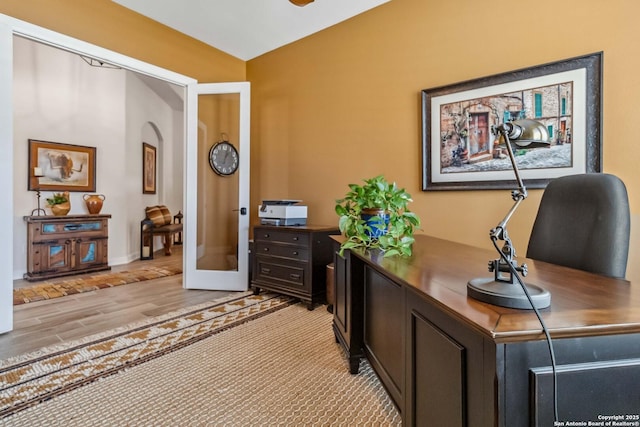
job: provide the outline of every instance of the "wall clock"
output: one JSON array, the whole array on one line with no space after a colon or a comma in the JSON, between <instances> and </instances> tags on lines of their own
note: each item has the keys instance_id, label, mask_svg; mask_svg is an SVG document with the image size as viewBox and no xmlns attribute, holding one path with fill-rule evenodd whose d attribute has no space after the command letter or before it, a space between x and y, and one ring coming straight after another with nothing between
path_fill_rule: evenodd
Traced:
<instances>
[{"instance_id":1,"label":"wall clock","mask_svg":"<svg viewBox=\"0 0 640 427\"><path fill-rule=\"evenodd\" d=\"M214 172L222 176L228 176L233 174L237 171L239 164L239 156L235 147L229 141L220 141L211 148L209 152L209 163Z\"/></svg>"}]
</instances>

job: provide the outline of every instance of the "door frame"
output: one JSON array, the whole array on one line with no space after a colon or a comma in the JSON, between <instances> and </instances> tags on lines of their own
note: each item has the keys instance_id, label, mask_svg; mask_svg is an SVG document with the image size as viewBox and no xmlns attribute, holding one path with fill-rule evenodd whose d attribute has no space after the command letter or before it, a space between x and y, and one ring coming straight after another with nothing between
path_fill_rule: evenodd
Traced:
<instances>
[{"instance_id":1,"label":"door frame","mask_svg":"<svg viewBox=\"0 0 640 427\"><path fill-rule=\"evenodd\" d=\"M11 197L7 197L3 207L0 211L0 240L4 242L13 242L13 229L16 222L22 220L14 214L13 193L13 177L14 173L13 158L13 103L12 99L13 87L13 37L18 36L77 54L84 55L110 63L132 71L162 80L185 88L196 85L197 80L174 72L56 32L14 18L0 13L0 148L3 154L0 158L0 181L6 187L11 188ZM7 332L13 329L13 255L11 251L0 258L0 333ZM187 114L188 102L185 98L184 123L187 124ZM185 152L186 150L187 130L185 125L184 136ZM186 171L186 164L183 164L183 175ZM186 179L183 190L186 191ZM183 254L183 263L187 254Z\"/></svg>"}]
</instances>

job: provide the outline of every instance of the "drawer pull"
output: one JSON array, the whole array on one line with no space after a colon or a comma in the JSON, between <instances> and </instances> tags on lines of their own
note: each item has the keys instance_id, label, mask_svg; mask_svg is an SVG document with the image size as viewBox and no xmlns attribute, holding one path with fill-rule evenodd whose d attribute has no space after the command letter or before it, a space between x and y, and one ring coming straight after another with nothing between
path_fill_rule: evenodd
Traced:
<instances>
[{"instance_id":1,"label":"drawer pull","mask_svg":"<svg viewBox=\"0 0 640 427\"><path fill-rule=\"evenodd\" d=\"M272 271L268 268L263 268L265 267L261 268L261 272L265 274L267 274L271 272Z\"/></svg>"},{"instance_id":2,"label":"drawer pull","mask_svg":"<svg viewBox=\"0 0 640 427\"><path fill-rule=\"evenodd\" d=\"M46 245L59 243L59 240L55 239L56 240L50 240L34 241L33 244L36 245Z\"/></svg>"},{"instance_id":3,"label":"drawer pull","mask_svg":"<svg viewBox=\"0 0 640 427\"><path fill-rule=\"evenodd\" d=\"M269 238L270 236L270 234L266 233L264 235L265 238Z\"/></svg>"},{"instance_id":4,"label":"drawer pull","mask_svg":"<svg viewBox=\"0 0 640 427\"><path fill-rule=\"evenodd\" d=\"M299 256L299 252L297 251L293 251L293 255L297 256L298 254Z\"/></svg>"},{"instance_id":5,"label":"drawer pull","mask_svg":"<svg viewBox=\"0 0 640 427\"><path fill-rule=\"evenodd\" d=\"M290 274L290 278L295 280L299 280L301 276L298 274Z\"/></svg>"},{"instance_id":6,"label":"drawer pull","mask_svg":"<svg viewBox=\"0 0 640 427\"><path fill-rule=\"evenodd\" d=\"M294 241L298 241L299 239L299 237L298 236L294 236L293 239Z\"/></svg>"},{"instance_id":7,"label":"drawer pull","mask_svg":"<svg viewBox=\"0 0 640 427\"><path fill-rule=\"evenodd\" d=\"M263 248L264 253L265 252L268 252L270 250L268 249L270 248L267 247Z\"/></svg>"}]
</instances>

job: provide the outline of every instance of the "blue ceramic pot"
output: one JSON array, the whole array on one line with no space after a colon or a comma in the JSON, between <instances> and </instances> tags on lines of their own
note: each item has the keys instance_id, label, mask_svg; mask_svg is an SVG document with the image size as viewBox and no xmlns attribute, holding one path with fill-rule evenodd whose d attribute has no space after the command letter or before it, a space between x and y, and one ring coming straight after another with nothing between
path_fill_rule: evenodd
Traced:
<instances>
[{"instance_id":1,"label":"blue ceramic pot","mask_svg":"<svg viewBox=\"0 0 640 427\"><path fill-rule=\"evenodd\" d=\"M362 209L361 217L366 223L370 227L371 231L366 230L366 234L370 237L374 238L378 238L383 235L386 234L389 221L389 215L384 210L374 209Z\"/></svg>"}]
</instances>

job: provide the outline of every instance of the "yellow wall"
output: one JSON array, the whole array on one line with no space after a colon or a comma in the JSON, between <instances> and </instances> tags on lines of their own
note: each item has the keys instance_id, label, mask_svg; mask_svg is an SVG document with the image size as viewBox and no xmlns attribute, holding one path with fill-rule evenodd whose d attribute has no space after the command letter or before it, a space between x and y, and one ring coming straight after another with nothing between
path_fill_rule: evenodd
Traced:
<instances>
[{"instance_id":1,"label":"yellow wall","mask_svg":"<svg viewBox=\"0 0 640 427\"><path fill-rule=\"evenodd\" d=\"M604 171L619 175L628 186L634 224L640 226L640 170L636 165L640 149L633 141L636 100L640 99L640 83L636 71L640 66L640 28L634 20L640 13L638 0L542 0L522 2L455 0L395 0L312 36L245 63L132 12L108 0L2 0L0 12L204 81L234 81L248 79L252 84L251 214L255 223L257 204L264 198L301 198L308 204L311 223L335 224L334 201L346 192L347 184L381 173L405 187L414 197L413 209L422 216L425 233L488 248L488 232L512 205L508 191L421 192L420 90L604 50L603 135ZM510 223L509 231L522 257L542 191L533 190ZM631 260L640 252L640 232L633 228ZM639 266L630 261L628 277L640 278Z\"/></svg>"},{"instance_id":2,"label":"yellow wall","mask_svg":"<svg viewBox=\"0 0 640 427\"><path fill-rule=\"evenodd\" d=\"M414 199L413 209L421 216L427 234L489 248L488 234L513 204L508 191L471 191L421 192L421 119L420 90L600 51L604 51L603 145L604 171L621 176L628 188L635 224L639 225L640 201L640 145L633 142L640 85L636 70L640 69L640 28L635 19L640 13L640 2L633 0L540 0L533 2L450 0L393 0L386 4L303 40L249 61L246 74L252 83L252 206L263 197L279 196L304 199L308 204L312 223L335 223L334 200L347 192L347 184L381 173L408 189ZM509 224L509 231L520 256L525 256L528 238L542 192L534 189ZM628 277L639 277L637 265L630 261ZM640 244L638 232L634 230L632 257Z\"/></svg>"},{"instance_id":3,"label":"yellow wall","mask_svg":"<svg viewBox=\"0 0 640 427\"><path fill-rule=\"evenodd\" d=\"M0 13L88 42L196 79L203 82L242 81L246 79L246 67L245 62L129 10L109 0L1 0L0 5Z\"/></svg>"}]
</instances>

